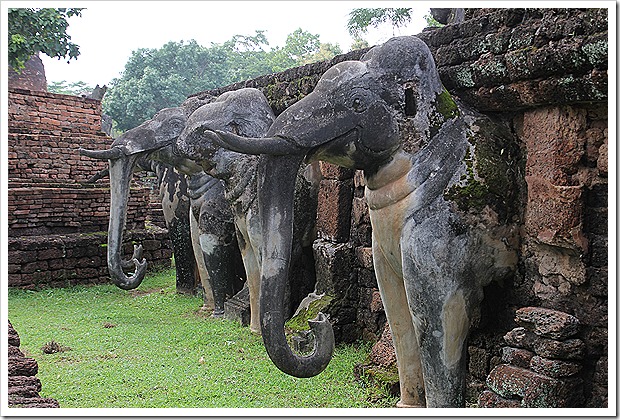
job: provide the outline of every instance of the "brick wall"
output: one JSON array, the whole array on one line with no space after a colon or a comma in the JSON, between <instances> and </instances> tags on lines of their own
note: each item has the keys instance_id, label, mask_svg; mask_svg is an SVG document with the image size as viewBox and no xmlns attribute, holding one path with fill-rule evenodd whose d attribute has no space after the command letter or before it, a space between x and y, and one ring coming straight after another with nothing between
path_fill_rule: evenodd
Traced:
<instances>
[{"instance_id":1,"label":"brick wall","mask_svg":"<svg viewBox=\"0 0 620 420\"><path fill-rule=\"evenodd\" d=\"M86 184L87 180L101 170L107 167L107 163L78 155L78 147L97 150L108 148L112 139L101 132L101 105L99 100L21 89L9 89L8 178L9 286L28 288L109 282L106 251L107 234L110 193L108 183ZM130 256L133 250L132 242L141 243L150 268L170 266L171 246L166 230L156 227L145 229L145 221L148 215L151 189L137 178L131 190L124 242L125 252Z\"/></svg>"},{"instance_id":2,"label":"brick wall","mask_svg":"<svg viewBox=\"0 0 620 420\"><path fill-rule=\"evenodd\" d=\"M83 182L98 171L106 167L107 163L79 155L78 148L100 149L111 143L111 139L100 131L101 123L101 106L99 101L90 99L44 92L36 92L12 88L9 92L8 109L9 124L8 143L8 164L9 178L26 180L30 182L57 182L68 183Z\"/></svg>"},{"instance_id":3,"label":"brick wall","mask_svg":"<svg viewBox=\"0 0 620 420\"><path fill-rule=\"evenodd\" d=\"M110 194L109 187L102 187L92 188L76 186L65 186L41 184L16 184L18 187L8 189L8 232L10 236L106 231L108 226ZM149 200L149 191L143 188L134 188L131 192L127 212L127 230L144 229L144 224L148 208L143 204Z\"/></svg>"},{"instance_id":4,"label":"brick wall","mask_svg":"<svg viewBox=\"0 0 620 420\"><path fill-rule=\"evenodd\" d=\"M8 243L8 286L30 289L44 287L65 287L81 284L102 284L111 283L107 265L107 232L94 232L57 235L10 237ZM132 256L134 242L142 244L144 251L143 255L149 263L149 269L156 267L170 267L172 252L167 230L157 228L125 231L124 239L123 258L127 260Z\"/></svg>"},{"instance_id":5,"label":"brick wall","mask_svg":"<svg viewBox=\"0 0 620 420\"><path fill-rule=\"evenodd\" d=\"M98 135L101 130L101 102L97 100L68 95L56 94L47 92L18 89L9 89L8 116L10 123L10 132L17 133L48 134L60 136L66 133Z\"/></svg>"}]
</instances>

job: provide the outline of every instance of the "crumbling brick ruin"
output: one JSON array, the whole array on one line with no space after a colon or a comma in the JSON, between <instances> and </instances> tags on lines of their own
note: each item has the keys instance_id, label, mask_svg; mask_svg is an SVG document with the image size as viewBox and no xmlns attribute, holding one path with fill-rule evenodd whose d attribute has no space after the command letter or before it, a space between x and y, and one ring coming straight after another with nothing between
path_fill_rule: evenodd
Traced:
<instances>
[{"instance_id":1,"label":"crumbling brick ruin","mask_svg":"<svg viewBox=\"0 0 620 420\"><path fill-rule=\"evenodd\" d=\"M39 394L42 388L41 382L36 376L38 372L38 364L35 359L25 356L20 349L20 337L9 321L8 326L8 399L9 407L38 408L59 408L59 402L52 398L43 398Z\"/></svg>"},{"instance_id":2,"label":"crumbling brick ruin","mask_svg":"<svg viewBox=\"0 0 620 420\"><path fill-rule=\"evenodd\" d=\"M443 84L455 98L509 126L517 140L517 158L509 164L520 185L516 201L521 211L517 220L522 228L519 270L512 282L487 285L480 319L471 332L468 353L468 402L486 407L557 406L607 407L608 280L607 179L608 110L607 77L608 49L608 18L606 9L527 9L465 9L465 21L427 30L417 35L431 47ZM9 91L10 118L9 149L10 180L9 187L10 222L9 280L11 285L64 285L78 280L78 276L54 278L60 274L43 274L45 263L36 246L53 243L49 235L61 233L50 218L64 218L69 203L93 214L75 216L60 224L68 230L55 238L75 238L100 229L107 213L95 187L78 184L94 173L96 162L88 160L88 174L79 172L83 162L74 149L78 146L96 148L108 139L98 134L98 103L91 100L17 90ZM321 163L323 178L320 184L316 240L314 246L318 282L335 296L327 308L338 341L350 343L360 338L377 342L367 364L356 369L356 373L371 375L374 370L395 371L390 339L372 265L370 223L363 195L364 181L361 173ZM359 59L367 50L357 50L325 62L315 63L194 95L200 98L246 87L256 87L265 94L276 114L311 92L321 75L336 62ZM52 109L62 109L71 99L82 109L97 108L83 132L71 134L57 116L44 115L44 101L61 100ZM66 199L62 212L23 211L46 201L43 197L49 188L55 188L54 199ZM88 261L69 255L64 239L58 239L58 261L65 273ZM98 254L102 265L89 278L106 281L105 254ZM134 202L135 226L143 229L144 208ZM59 158L73 160L72 165L55 165ZM532 389L538 384L551 391L545 394ZM107 239L98 236L91 246L97 247ZM20 187L31 189L22 199ZM43 266L27 266L35 261ZM20 205L20 200L34 200Z\"/></svg>"},{"instance_id":3,"label":"crumbling brick ruin","mask_svg":"<svg viewBox=\"0 0 620 420\"><path fill-rule=\"evenodd\" d=\"M107 165L79 155L78 147L101 148L110 143L111 139L101 131L101 105L99 100L14 88L9 90L8 127L8 286L28 288L47 286L60 287L78 284L109 283L106 252L109 211L109 183L89 184L85 181ZM171 247L166 230L156 227L145 229L145 222L148 216L150 188L136 184L130 199L126 238L128 254L132 251L131 241L138 241L144 245L145 253L152 267L170 266Z\"/></svg>"}]
</instances>

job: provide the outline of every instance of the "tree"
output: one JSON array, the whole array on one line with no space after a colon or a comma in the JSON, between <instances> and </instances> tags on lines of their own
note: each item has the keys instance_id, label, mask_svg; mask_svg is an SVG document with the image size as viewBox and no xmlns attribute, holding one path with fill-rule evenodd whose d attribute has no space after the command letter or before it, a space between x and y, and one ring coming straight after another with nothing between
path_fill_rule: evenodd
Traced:
<instances>
[{"instance_id":1,"label":"tree","mask_svg":"<svg viewBox=\"0 0 620 420\"><path fill-rule=\"evenodd\" d=\"M88 85L86 82L81 81L70 83L64 80L58 82L52 82L48 83L47 91L52 93L56 93L75 96L88 95L93 91L93 87Z\"/></svg>"},{"instance_id":2,"label":"tree","mask_svg":"<svg viewBox=\"0 0 620 420\"><path fill-rule=\"evenodd\" d=\"M314 61L331 58L340 52L339 45L321 44L317 35L298 29L288 36L285 47L268 50L269 45L263 31L257 30L254 35L236 35L222 44L212 44L209 48L201 46L194 40L187 42L169 42L159 49L141 49L133 51L120 78L113 80L102 103L104 112L112 117L118 129L123 131L132 128L149 119L158 111L164 108L180 105L189 94L211 89L266 74L282 71L292 67Z\"/></svg>"},{"instance_id":3,"label":"tree","mask_svg":"<svg viewBox=\"0 0 620 420\"><path fill-rule=\"evenodd\" d=\"M370 46L367 40L362 39L364 38L359 37L355 37L353 42L351 46L351 50L356 50L366 48Z\"/></svg>"},{"instance_id":4,"label":"tree","mask_svg":"<svg viewBox=\"0 0 620 420\"><path fill-rule=\"evenodd\" d=\"M158 111L167 107L178 106L191 93L216 87L220 83L226 80L226 71L220 63L227 61L226 52L218 48L208 49L203 47L193 40L186 42L169 42L159 49L140 49L133 51L120 78L114 79L103 101L103 110L115 120L119 130L126 130L132 128L149 119Z\"/></svg>"},{"instance_id":5,"label":"tree","mask_svg":"<svg viewBox=\"0 0 620 420\"><path fill-rule=\"evenodd\" d=\"M342 54L342 50L338 44L324 43L320 43L318 51L308 54L300 59L297 65L309 64L315 62L328 60L332 58L337 55Z\"/></svg>"},{"instance_id":6,"label":"tree","mask_svg":"<svg viewBox=\"0 0 620 420\"><path fill-rule=\"evenodd\" d=\"M361 34L366 33L369 27L377 27L386 22L390 23L394 29L405 25L411 21L413 8L356 8L349 13L349 19L347 23L347 29L350 35L355 38L359 38Z\"/></svg>"},{"instance_id":7,"label":"tree","mask_svg":"<svg viewBox=\"0 0 620 420\"><path fill-rule=\"evenodd\" d=\"M63 58L76 59L79 55L79 46L69 41L71 37L66 33L68 26L67 18L74 16L81 16L81 8L61 8L57 9L47 8L36 9L32 8L9 8L8 13L8 50L9 64L15 71L20 71L24 68L24 64L30 57L38 52L42 52L51 57Z\"/></svg>"},{"instance_id":8,"label":"tree","mask_svg":"<svg viewBox=\"0 0 620 420\"><path fill-rule=\"evenodd\" d=\"M426 20L427 26L428 27L441 27L445 26L445 25L436 20L431 13L424 15L424 19Z\"/></svg>"}]
</instances>

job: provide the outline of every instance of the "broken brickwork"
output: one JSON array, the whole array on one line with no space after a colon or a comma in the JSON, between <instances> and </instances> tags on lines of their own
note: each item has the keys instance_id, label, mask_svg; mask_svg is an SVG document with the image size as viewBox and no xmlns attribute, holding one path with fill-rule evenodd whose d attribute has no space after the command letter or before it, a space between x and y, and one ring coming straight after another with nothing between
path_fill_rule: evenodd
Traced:
<instances>
[{"instance_id":1,"label":"broken brickwork","mask_svg":"<svg viewBox=\"0 0 620 420\"><path fill-rule=\"evenodd\" d=\"M9 92L8 111L8 285L12 287L30 288L51 286L58 287L80 284L105 283L110 282L107 266L107 232L110 194L108 181L88 185L88 179L107 167L106 163L79 155L78 148L103 149L109 146L111 138L101 132L101 104L98 100L31 90L11 88ZM150 189L136 183L133 187L129 203L125 251L129 256L133 252L132 241L143 244L144 256L152 267L169 266L172 253L167 231L157 226L147 229L145 223L149 216Z\"/></svg>"},{"instance_id":2,"label":"broken brickwork","mask_svg":"<svg viewBox=\"0 0 620 420\"><path fill-rule=\"evenodd\" d=\"M8 320L8 403L9 407L22 408L60 408L58 401L52 398L42 398L39 393L42 388L41 382L36 376L38 372L38 364L35 359L25 356L20 349L20 336Z\"/></svg>"}]
</instances>

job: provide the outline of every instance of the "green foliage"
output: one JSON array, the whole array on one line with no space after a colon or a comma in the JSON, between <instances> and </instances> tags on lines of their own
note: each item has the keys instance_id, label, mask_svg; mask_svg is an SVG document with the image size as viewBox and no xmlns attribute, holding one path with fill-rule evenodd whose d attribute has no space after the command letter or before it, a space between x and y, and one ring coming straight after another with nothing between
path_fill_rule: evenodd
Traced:
<instances>
[{"instance_id":1,"label":"green foliage","mask_svg":"<svg viewBox=\"0 0 620 420\"><path fill-rule=\"evenodd\" d=\"M93 92L93 87L82 81L75 82L69 83L63 80L59 82L49 82L47 88L48 92L76 96L87 95Z\"/></svg>"},{"instance_id":2,"label":"green foliage","mask_svg":"<svg viewBox=\"0 0 620 420\"><path fill-rule=\"evenodd\" d=\"M336 347L334 358L324 372L314 378L302 379L291 377L279 371L266 354L261 338L233 321L211 318L199 311L203 299L175 293L174 270L167 270L161 273L148 276L140 287L133 291L124 291L112 285L84 286L34 291L10 289L8 293L8 318L21 336L21 351L36 359L39 367L37 376L42 382L41 396L57 399L63 408L126 407L373 407L394 403L386 400L367 401L371 392L354 378L353 367L365 360L370 349L368 344ZM50 354L44 354L41 348L52 340L66 350Z\"/></svg>"},{"instance_id":3,"label":"green foliage","mask_svg":"<svg viewBox=\"0 0 620 420\"><path fill-rule=\"evenodd\" d=\"M351 50L356 50L366 48L370 46L367 40L364 40L364 39L360 37L356 37L353 42L351 46Z\"/></svg>"},{"instance_id":4,"label":"green foliage","mask_svg":"<svg viewBox=\"0 0 620 420\"><path fill-rule=\"evenodd\" d=\"M426 20L427 26L428 27L441 27L445 26L445 25L439 22L429 13L429 14L424 15L424 19Z\"/></svg>"},{"instance_id":5,"label":"green foliage","mask_svg":"<svg viewBox=\"0 0 620 420\"><path fill-rule=\"evenodd\" d=\"M158 111L166 107L179 106L189 94L211 89L262 75L282 71L305 63L331 58L340 52L338 45L322 44L318 41L320 36L298 29L287 37L286 45L282 48L269 49L269 43L263 31L257 30L253 36L236 35L222 44L213 44L209 47L203 47L193 40L186 42L169 42L159 49L141 49L134 51L125 66L125 70L120 78L113 80L103 101L103 111L112 117L118 129L123 130L130 129L149 119Z\"/></svg>"},{"instance_id":6,"label":"green foliage","mask_svg":"<svg viewBox=\"0 0 620 420\"><path fill-rule=\"evenodd\" d=\"M38 52L42 52L51 57L75 59L79 56L79 46L69 41L71 37L66 33L68 26L67 18L74 16L81 16L81 8L61 8L57 9L47 8L9 8L8 13L8 49L9 65L17 71L22 71L25 63L30 57Z\"/></svg>"},{"instance_id":7,"label":"green foliage","mask_svg":"<svg viewBox=\"0 0 620 420\"><path fill-rule=\"evenodd\" d=\"M369 27L377 27L385 23L390 23L394 29L405 25L412 20L412 8L356 8L349 13L349 19L347 23L347 29L351 36L355 38L359 37L361 34L366 33Z\"/></svg>"}]
</instances>

